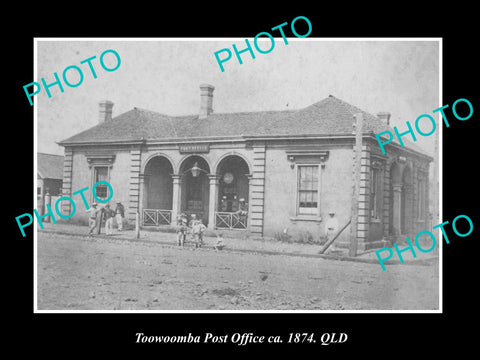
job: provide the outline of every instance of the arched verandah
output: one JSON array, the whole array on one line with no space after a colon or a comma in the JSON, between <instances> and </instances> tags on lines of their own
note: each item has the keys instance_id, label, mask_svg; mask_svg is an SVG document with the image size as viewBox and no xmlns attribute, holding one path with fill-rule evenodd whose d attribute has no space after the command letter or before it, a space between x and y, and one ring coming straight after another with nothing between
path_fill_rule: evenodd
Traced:
<instances>
[{"instance_id":1,"label":"arched verandah","mask_svg":"<svg viewBox=\"0 0 480 360\"><path fill-rule=\"evenodd\" d=\"M218 182L218 187L216 203L215 223L215 227L219 229L223 228L228 229L247 229L248 225L249 203L249 182L250 170L246 161L241 157L237 155L228 155L221 160L218 164L215 175Z\"/></svg>"},{"instance_id":2,"label":"arched verandah","mask_svg":"<svg viewBox=\"0 0 480 360\"><path fill-rule=\"evenodd\" d=\"M411 169L406 163L397 161L392 164L390 171L391 187L390 185L389 231L390 235L405 237L411 236L413 229L413 177Z\"/></svg>"},{"instance_id":3,"label":"arched verandah","mask_svg":"<svg viewBox=\"0 0 480 360\"><path fill-rule=\"evenodd\" d=\"M208 163L203 157L196 155L191 155L183 160L179 168L180 184L180 212L185 214L190 218L192 214L196 215L197 219L202 219L203 222L207 227L209 223L210 188L209 181L210 167Z\"/></svg>"},{"instance_id":4,"label":"arched verandah","mask_svg":"<svg viewBox=\"0 0 480 360\"><path fill-rule=\"evenodd\" d=\"M165 156L157 155L148 160L145 166L143 174L143 186L142 209L142 224L147 226L150 225L170 225L172 221L173 187L172 172L173 174L173 167L170 161Z\"/></svg>"}]
</instances>

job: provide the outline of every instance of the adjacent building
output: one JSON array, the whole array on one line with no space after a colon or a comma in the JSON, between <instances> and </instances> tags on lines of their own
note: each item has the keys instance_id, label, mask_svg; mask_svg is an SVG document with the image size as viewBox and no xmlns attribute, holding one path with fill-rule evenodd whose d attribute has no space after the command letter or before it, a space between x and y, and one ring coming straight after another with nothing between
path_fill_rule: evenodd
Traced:
<instances>
[{"instance_id":1,"label":"adjacent building","mask_svg":"<svg viewBox=\"0 0 480 360\"><path fill-rule=\"evenodd\" d=\"M37 208L39 212L43 214L43 208L45 196L47 193L51 196L56 196L62 193L62 189L63 175L64 157L60 155L42 153L38 152L37 155Z\"/></svg>"},{"instance_id":2,"label":"adjacent building","mask_svg":"<svg viewBox=\"0 0 480 360\"><path fill-rule=\"evenodd\" d=\"M400 236L408 236L426 229L428 217L428 171L431 158L410 142L404 148L394 141L386 146L387 154L383 156L375 138L376 133L389 129L390 114L383 112L374 116L332 95L305 108L293 110L223 113L213 113L213 85L200 85L200 111L196 115L174 116L137 108L112 117L113 102L100 101L98 125L58 143L65 148L63 175L63 194L68 194L102 180L109 181L114 192L111 202L120 201L126 206L128 219L133 222L138 211L143 226L175 227L175 219L180 213L195 214L211 229L238 232L254 237L273 237L287 233L294 240L307 234L317 240L325 236L324 224L330 212L334 212L341 226L351 218L355 147L355 117L360 115L363 119L360 183L357 238L359 250L371 248ZM109 188L100 186L96 188L97 196L107 199ZM349 232L345 231L337 241L341 246L349 243ZM81 202L77 202L76 217L87 217ZM70 213L69 202L62 202L64 212Z\"/></svg>"}]
</instances>

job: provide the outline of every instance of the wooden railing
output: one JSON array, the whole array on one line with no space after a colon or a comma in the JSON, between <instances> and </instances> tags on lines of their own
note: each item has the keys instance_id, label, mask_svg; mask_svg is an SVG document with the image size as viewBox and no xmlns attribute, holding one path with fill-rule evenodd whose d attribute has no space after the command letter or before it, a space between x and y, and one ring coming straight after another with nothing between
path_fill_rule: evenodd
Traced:
<instances>
[{"instance_id":1,"label":"wooden railing","mask_svg":"<svg viewBox=\"0 0 480 360\"><path fill-rule=\"evenodd\" d=\"M247 229L247 215L240 215L236 213L228 212L215 212L215 228L236 229Z\"/></svg>"},{"instance_id":2,"label":"wooden railing","mask_svg":"<svg viewBox=\"0 0 480 360\"><path fill-rule=\"evenodd\" d=\"M170 225L172 220L172 210L150 209L143 209L142 224L145 226L147 226Z\"/></svg>"}]
</instances>

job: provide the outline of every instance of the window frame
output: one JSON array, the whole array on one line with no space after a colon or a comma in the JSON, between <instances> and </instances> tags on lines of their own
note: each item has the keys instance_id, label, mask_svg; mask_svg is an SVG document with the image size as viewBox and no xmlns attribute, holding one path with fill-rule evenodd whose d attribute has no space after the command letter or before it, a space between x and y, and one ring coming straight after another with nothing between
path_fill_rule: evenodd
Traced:
<instances>
[{"instance_id":1,"label":"window frame","mask_svg":"<svg viewBox=\"0 0 480 360\"><path fill-rule=\"evenodd\" d=\"M295 212L296 216L309 217L320 217L320 199L321 179L320 174L321 168L321 164L311 163L296 163L296 197ZM309 167L316 168L317 176L317 190L309 190L316 192L316 199L317 207L300 207L300 172L302 167ZM309 211L305 211L305 209L312 209ZM307 191L306 189L302 191ZM304 209L303 211L300 209Z\"/></svg>"},{"instance_id":2,"label":"window frame","mask_svg":"<svg viewBox=\"0 0 480 360\"><path fill-rule=\"evenodd\" d=\"M97 169L100 168L106 168L107 170L107 175L105 180L103 181L108 181L106 182L110 183L110 176L111 166L106 164L100 164L96 165L92 165L92 175L91 190L92 188L91 195L91 202L97 201L96 200L94 196L94 191L93 186L98 182L97 179ZM102 200L108 199L110 195L109 191L110 191L108 186L106 185L99 185L101 186L105 186L106 190L106 196L104 197L99 196L96 192L99 186L98 185L95 189L95 193L96 197Z\"/></svg>"}]
</instances>

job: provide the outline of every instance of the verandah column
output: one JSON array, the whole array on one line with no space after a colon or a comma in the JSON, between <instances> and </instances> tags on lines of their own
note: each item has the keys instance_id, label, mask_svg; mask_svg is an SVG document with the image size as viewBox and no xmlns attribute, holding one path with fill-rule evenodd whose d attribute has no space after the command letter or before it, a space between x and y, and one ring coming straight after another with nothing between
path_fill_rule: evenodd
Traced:
<instances>
[{"instance_id":1,"label":"verandah column","mask_svg":"<svg viewBox=\"0 0 480 360\"><path fill-rule=\"evenodd\" d=\"M213 175L209 175L209 213L208 226L213 229L215 229L215 216L217 200L218 190L219 180L219 176L215 174Z\"/></svg>"},{"instance_id":2,"label":"verandah column","mask_svg":"<svg viewBox=\"0 0 480 360\"><path fill-rule=\"evenodd\" d=\"M394 184L392 185L393 191L393 229L394 235L399 235L401 232L401 205L402 185L400 184Z\"/></svg>"},{"instance_id":3,"label":"verandah column","mask_svg":"<svg viewBox=\"0 0 480 360\"><path fill-rule=\"evenodd\" d=\"M145 179L145 175L143 173L139 173L138 175L139 181L139 196L138 205L139 203L138 209L140 216L140 224L143 224L143 213L144 205L143 201L144 197Z\"/></svg>"},{"instance_id":4,"label":"verandah column","mask_svg":"<svg viewBox=\"0 0 480 360\"><path fill-rule=\"evenodd\" d=\"M172 174L173 185L172 194L172 214L171 225L175 225L176 223L177 218L180 211L181 191L181 185L182 181L181 176L180 174Z\"/></svg>"}]
</instances>

